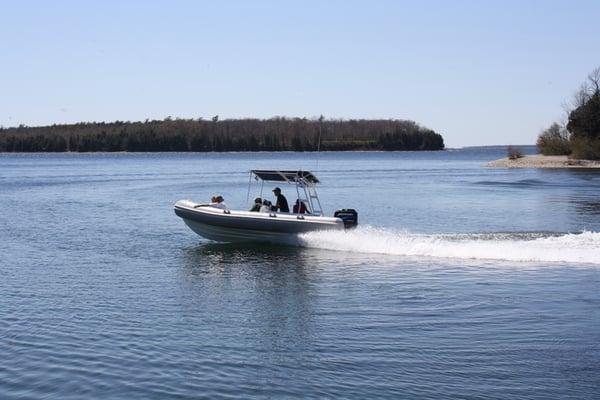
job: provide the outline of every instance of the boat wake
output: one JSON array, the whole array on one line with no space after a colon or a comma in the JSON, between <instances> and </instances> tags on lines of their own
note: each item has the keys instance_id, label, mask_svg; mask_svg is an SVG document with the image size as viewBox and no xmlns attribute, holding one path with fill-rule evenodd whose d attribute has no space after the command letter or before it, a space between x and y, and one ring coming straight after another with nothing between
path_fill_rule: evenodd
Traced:
<instances>
[{"instance_id":1,"label":"boat wake","mask_svg":"<svg viewBox=\"0 0 600 400\"><path fill-rule=\"evenodd\" d=\"M518 261L587 263L600 264L600 232L586 232L572 234L528 233L452 234L429 235L395 231L369 227L361 227L352 231L324 231L304 233L299 236L299 245L306 247L360 253L370 253L392 255L449 258Z\"/></svg>"}]
</instances>

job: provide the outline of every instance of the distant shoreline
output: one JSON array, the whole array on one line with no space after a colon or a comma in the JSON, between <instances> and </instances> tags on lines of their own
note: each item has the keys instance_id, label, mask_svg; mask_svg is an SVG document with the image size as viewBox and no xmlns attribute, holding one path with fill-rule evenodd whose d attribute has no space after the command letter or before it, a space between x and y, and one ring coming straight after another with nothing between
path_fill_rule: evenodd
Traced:
<instances>
[{"instance_id":1,"label":"distant shoreline","mask_svg":"<svg viewBox=\"0 0 600 400\"><path fill-rule=\"evenodd\" d=\"M36 154L62 154L71 155L94 154L120 154L124 155L131 154L250 154L273 153L302 153L311 154L342 153L430 153L448 152L456 149L422 150L388 150L368 149L328 150L322 150L317 151L315 150L304 150L300 151L292 150L241 150L229 151L230 150L217 151L153 151L65 151L0 151L0 155Z\"/></svg>"},{"instance_id":2,"label":"distant shoreline","mask_svg":"<svg viewBox=\"0 0 600 400\"><path fill-rule=\"evenodd\" d=\"M566 156L529 155L513 160L504 158L488 162L485 166L493 168L542 168L565 169L579 169L583 168L590 169L600 169L600 161L571 159Z\"/></svg>"},{"instance_id":3,"label":"distant shoreline","mask_svg":"<svg viewBox=\"0 0 600 400\"><path fill-rule=\"evenodd\" d=\"M177 152L282 151L302 151L409 150L443 150L445 146L441 135L410 120L344 120L293 118L279 117L268 119L233 119L219 120L217 115L212 120L194 119L172 119L140 121L91 122L33 127L21 126L9 128L0 127L0 152Z\"/></svg>"}]
</instances>

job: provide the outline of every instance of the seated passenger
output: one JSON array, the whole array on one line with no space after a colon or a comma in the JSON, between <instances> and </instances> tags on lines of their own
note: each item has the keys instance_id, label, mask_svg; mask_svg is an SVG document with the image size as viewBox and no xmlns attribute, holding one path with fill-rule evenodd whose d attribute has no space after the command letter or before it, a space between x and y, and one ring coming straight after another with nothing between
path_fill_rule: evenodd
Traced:
<instances>
[{"instance_id":1,"label":"seated passenger","mask_svg":"<svg viewBox=\"0 0 600 400\"><path fill-rule=\"evenodd\" d=\"M215 202L211 204L211 207L217 208L225 210L228 209L228 208L224 202L224 198L220 195L215 197Z\"/></svg>"},{"instance_id":2,"label":"seated passenger","mask_svg":"<svg viewBox=\"0 0 600 400\"><path fill-rule=\"evenodd\" d=\"M212 196L210 202L208 203L195 204L194 208L207 207L216 207L217 201L217 196ZM217 208L219 208L218 206Z\"/></svg>"},{"instance_id":3,"label":"seated passenger","mask_svg":"<svg viewBox=\"0 0 600 400\"><path fill-rule=\"evenodd\" d=\"M303 214L307 212L306 204L302 201L299 199L297 199L294 206L293 207L293 213L298 214Z\"/></svg>"},{"instance_id":4,"label":"seated passenger","mask_svg":"<svg viewBox=\"0 0 600 400\"><path fill-rule=\"evenodd\" d=\"M265 199L260 209L260 212L263 213L270 213L271 211L272 203L268 200Z\"/></svg>"},{"instance_id":5,"label":"seated passenger","mask_svg":"<svg viewBox=\"0 0 600 400\"><path fill-rule=\"evenodd\" d=\"M262 204L262 200L260 197L256 197L254 201L254 205L252 207L249 211L252 212L259 212L261 208Z\"/></svg>"}]
</instances>

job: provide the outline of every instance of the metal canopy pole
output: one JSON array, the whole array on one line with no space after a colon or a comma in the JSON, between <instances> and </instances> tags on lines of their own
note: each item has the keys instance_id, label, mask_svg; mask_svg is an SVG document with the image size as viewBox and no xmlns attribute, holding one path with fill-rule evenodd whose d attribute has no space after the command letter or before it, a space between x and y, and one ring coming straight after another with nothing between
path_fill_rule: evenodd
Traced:
<instances>
[{"instance_id":1,"label":"metal canopy pole","mask_svg":"<svg viewBox=\"0 0 600 400\"><path fill-rule=\"evenodd\" d=\"M252 170L249 175L249 179L247 193L247 198L246 200L247 206L246 206L248 209L249 205L249 199L251 186L252 176Z\"/></svg>"},{"instance_id":2,"label":"metal canopy pole","mask_svg":"<svg viewBox=\"0 0 600 400\"><path fill-rule=\"evenodd\" d=\"M279 171L276 171L278 175L279 174L282 177L285 182L289 182L289 181L285 175Z\"/></svg>"},{"instance_id":3,"label":"metal canopy pole","mask_svg":"<svg viewBox=\"0 0 600 400\"><path fill-rule=\"evenodd\" d=\"M299 203L302 201L300 197L299 187L300 183L299 179L298 181L297 179L296 184L297 198ZM298 214L300 211L300 203L299 205L298 203L297 212Z\"/></svg>"}]
</instances>

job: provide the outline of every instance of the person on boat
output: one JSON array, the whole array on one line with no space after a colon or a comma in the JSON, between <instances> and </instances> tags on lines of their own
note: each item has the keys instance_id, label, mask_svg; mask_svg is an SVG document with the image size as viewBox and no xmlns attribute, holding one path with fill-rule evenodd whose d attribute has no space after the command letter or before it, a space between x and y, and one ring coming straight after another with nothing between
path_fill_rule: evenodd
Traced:
<instances>
[{"instance_id":1,"label":"person on boat","mask_svg":"<svg viewBox=\"0 0 600 400\"><path fill-rule=\"evenodd\" d=\"M294 206L293 207L293 213L298 214L304 214L307 212L307 208L305 203L299 199L297 199Z\"/></svg>"},{"instance_id":2,"label":"person on boat","mask_svg":"<svg viewBox=\"0 0 600 400\"><path fill-rule=\"evenodd\" d=\"M249 211L252 212L259 212L262 206L262 200L260 197L256 197L254 201L254 205L252 207Z\"/></svg>"},{"instance_id":3,"label":"person on boat","mask_svg":"<svg viewBox=\"0 0 600 400\"><path fill-rule=\"evenodd\" d=\"M212 196L210 202L208 203L203 203L195 205L194 208L207 207L215 207L215 206L217 203L217 196Z\"/></svg>"},{"instance_id":4,"label":"person on boat","mask_svg":"<svg viewBox=\"0 0 600 400\"><path fill-rule=\"evenodd\" d=\"M228 208L224 202L224 198L220 195L215 197L215 202L211 204L211 207L217 208L225 210L228 209Z\"/></svg>"},{"instance_id":5,"label":"person on boat","mask_svg":"<svg viewBox=\"0 0 600 400\"><path fill-rule=\"evenodd\" d=\"M276 202L274 208L273 206L273 211L277 211L289 213L289 206L286 198L282 193L280 188L276 186L276 188L272 190L276 197Z\"/></svg>"},{"instance_id":6,"label":"person on boat","mask_svg":"<svg viewBox=\"0 0 600 400\"><path fill-rule=\"evenodd\" d=\"M269 200L265 199L259 211L262 213L270 213L272 210L272 204Z\"/></svg>"}]
</instances>

